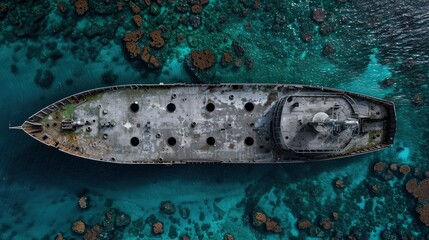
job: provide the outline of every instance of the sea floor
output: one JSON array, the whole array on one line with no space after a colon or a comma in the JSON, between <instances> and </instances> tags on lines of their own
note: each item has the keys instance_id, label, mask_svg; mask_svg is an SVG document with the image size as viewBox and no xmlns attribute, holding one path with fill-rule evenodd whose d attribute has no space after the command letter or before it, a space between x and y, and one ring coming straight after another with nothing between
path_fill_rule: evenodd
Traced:
<instances>
[{"instance_id":1,"label":"sea floor","mask_svg":"<svg viewBox=\"0 0 429 240\"><path fill-rule=\"evenodd\" d=\"M0 2L0 124L3 128L0 138L0 239L100 239L192 239L233 239L240 239L429 239L429 101L429 33L429 4L425 1L324 1L290 0L284 1L234 0L110 1L106 0L38 1L6 1ZM394 146L387 150L362 156L320 163L265 165L213 165L133 166L109 164L72 157L31 139L22 132L6 129L10 125L19 125L35 112L55 101L83 90L116 84L161 83L224 83L231 82L312 84L342 89L394 101L397 111L397 134ZM81 235L72 230L76 220L84 221L86 228ZM89 199L87 208L81 209L78 201L83 195ZM155 233L152 226L159 221L163 226L163 233ZM269 221L275 221L277 228L269 228ZM259 223L257 216L270 219ZM202 62L196 62L195 55L202 56Z\"/></svg>"}]
</instances>

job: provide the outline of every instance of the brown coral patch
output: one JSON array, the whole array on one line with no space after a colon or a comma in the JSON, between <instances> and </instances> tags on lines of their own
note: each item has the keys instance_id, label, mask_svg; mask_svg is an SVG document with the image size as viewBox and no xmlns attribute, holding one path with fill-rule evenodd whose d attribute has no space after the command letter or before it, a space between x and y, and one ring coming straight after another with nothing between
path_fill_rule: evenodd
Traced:
<instances>
[{"instance_id":1,"label":"brown coral patch","mask_svg":"<svg viewBox=\"0 0 429 240\"><path fill-rule=\"evenodd\" d=\"M83 221L79 220L74 222L72 228L73 232L74 232L78 234L84 234L86 229L85 223Z\"/></svg>"},{"instance_id":2,"label":"brown coral patch","mask_svg":"<svg viewBox=\"0 0 429 240\"><path fill-rule=\"evenodd\" d=\"M417 213L419 213L419 217L421 221L425 226L429 227L429 204L424 204L423 206L419 207L416 208Z\"/></svg>"},{"instance_id":3,"label":"brown coral patch","mask_svg":"<svg viewBox=\"0 0 429 240\"><path fill-rule=\"evenodd\" d=\"M298 229L302 230L306 230L310 228L312 225L312 223L307 219L301 219L303 220L299 220L297 224Z\"/></svg>"},{"instance_id":4,"label":"brown coral patch","mask_svg":"<svg viewBox=\"0 0 429 240\"><path fill-rule=\"evenodd\" d=\"M134 15L133 17L134 23L137 25L135 26L141 27L143 20L141 16L139 15Z\"/></svg>"},{"instance_id":5,"label":"brown coral patch","mask_svg":"<svg viewBox=\"0 0 429 240\"><path fill-rule=\"evenodd\" d=\"M152 42L149 44L153 47L158 48L162 48L165 44L165 40L163 39L161 30L154 30L150 35Z\"/></svg>"},{"instance_id":6,"label":"brown coral patch","mask_svg":"<svg viewBox=\"0 0 429 240\"><path fill-rule=\"evenodd\" d=\"M429 178L419 182L417 182L417 179L413 178L414 179L410 179L406 184L406 190L414 196L418 201L419 202L429 201Z\"/></svg>"},{"instance_id":7,"label":"brown coral patch","mask_svg":"<svg viewBox=\"0 0 429 240\"><path fill-rule=\"evenodd\" d=\"M387 169L385 168L387 167L385 163L383 162L378 162L374 165L373 170L376 172L381 172Z\"/></svg>"},{"instance_id":8,"label":"brown coral patch","mask_svg":"<svg viewBox=\"0 0 429 240\"><path fill-rule=\"evenodd\" d=\"M162 223L158 221L159 222L155 222L152 226L152 232L156 235L162 234L164 230L163 229L163 225Z\"/></svg>"},{"instance_id":9,"label":"brown coral patch","mask_svg":"<svg viewBox=\"0 0 429 240\"><path fill-rule=\"evenodd\" d=\"M222 66L226 67L226 66L230 64L234 59L233 53L229 53L231 52L228 53L224 53L222 57Z\"/></svg>"},{"instance_id":10,"label":"brown coral patch","mask_svg":"<svg viewBox=\"0 0 429 240\"><path fill-rule=\"evenodd\" d=\"M139 6L133 3L130 3L129 6L131 10L134 14L136 14L140 13L141 9Z\"/></svg>"},{"instance_id":11,"label":"brown coral patch","mask_svg":"<svg viewBox=\"0 0 429 240\"><path fill-rule=\"evenodd\" d=\"M84 237L84 240L99 240L98 236L101 232L102 230L100 226L98 225L94 225L92 228L87 231Z\"/></svg>"},{"instance_id":12,"label":"brown coral patch","mask_svg":"<svg viewBox=\"0 0 429 240\"><path fill-rule=\"evenodd\" d=\"M137 46L136 42L126 42L126 46L125 44L127 50L131 57L136 57L141 54L141 49Z\"/></svg>"},{"instance_id":13,"label":"brown coral patch","mask_svg":"<svg viewBox=\"0 0 429 240\"><path fill-rule=\"evenodd\" d=\"M192 51L190 55L191 55L192 61L193 66L200 70L204 70L209 68L213 66L215 62L215 57L212 51L208 50L204 50L200 51Z\"/></svg>"},{"instance_id":14,"label":"brown coral patch","mask_svg":"<svg viewBox=\"0 0 429 240\"><path fill-rule=\"evenodd\" d=\"M199 1L200 5L205 5L209 3L209 0L201 0Z\"/></svg>"},{"instance_id":15,"label":"brown coral patch","mask_svg":"<svg viewBox=\"0 0 429 240\"><path fill-rule=\"evenodd\" d=\"M78 15L83 15L87 12L89 8L87 0L77 0L74 5L75 6L75 10Z\"/></svg>"},{"instance_id":16,"label":"brown coral patch","mask_svg":"<svg viewBox=\"0 0 429 240\"><path fill-rule=\"evenodd\" d=\"M148 6L150 6L152 3L152 1L150 0L144 0L145 4Z\"/></svg>"},{"instance_id":17,"label":"brown coral patch","mask_svg":"<svg viewBox=\"0 0 429 240\"><path fill-rule=\"evenodd\" d=\"M143 53L141 54L141 58L145 63L149 63L150 57L151 57L150 52L150 47L146 46L143 50Z\"/></svg>"},{"instance_id":18,"label":"brown coral patch","mask_svg":"<svg viewBox=\"0 0 429 240\"><path fill-rule=\"evenodd\" d=\"M65 13L67 10L66 4L63 2L57 2L57 3L56 5L59 10L63 13Z\"/></svg>"},{"instance_id":19,"label":"brown coral patch","mask_svg":"<svg viewBox=\"0 0 429 240\"><path fill-rule=\"evenodd\" d=\"M56 235L55 240L65 240L65 239L62 233L57 233L57 237Z\"/></svg>"},{"instance_id":20,"label":"brown coral patch","mask_svg":"<svg viewBox=\"0 0 429 240\"><path fill-rule=\"evenodd\" d=\"M266 230L272 232L278 233L282 232L282 228L279 226L277 222L271 219L267 219L266 224L265 222L266 228Z\"/></svg>"},{"instance_id":21,"label":"brown coral patch","mask_svg":"<svg viewBox=\"0 0 429 240\"><path fill-rule=\"evenodd\" d=\"M143 36L144 32L143 30L137 30L126 34L125 35L123 39L126 42L136 42Z\"/></svg>"},{"instance_id":22,"label":"brown coral patch","mask_svg":"<svg viewBox=\"0 0 429 240\"><path fill-rule=\"evenodd\" d=\"M153 68L158 69L161 65L157 58L156 57L152 55L149 60L148 66L151 68Z\"/></svg>"},{"instance_id":23,"label":"brown coral patch","mask_svg":"<svg viewBox=\"0 0 429 240\"><path fill-rule=\"evenodd\" d=\"M405 175L409 173L410 173L411 169L408 165L401 165L399 169L399 172Z\"/></svg>"},{"instance_id":24,"label":"brown coral patch","mask_svg":"<svg viewBox=\"0 0 429 240\"><path fill-rule=\"evenodd\" d=\"M191 7L192 13L197 14L201 13L202 11L202 6L200 4L196 4Z\"/></svg>"}]
</instances>

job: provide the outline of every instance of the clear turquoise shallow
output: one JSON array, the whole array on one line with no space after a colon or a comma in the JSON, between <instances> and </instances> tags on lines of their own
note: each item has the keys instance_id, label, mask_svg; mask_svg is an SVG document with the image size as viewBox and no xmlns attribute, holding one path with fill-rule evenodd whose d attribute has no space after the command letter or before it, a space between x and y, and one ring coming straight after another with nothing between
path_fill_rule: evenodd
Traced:
<instances>
[{"instance_id":1,"label":"clear turquoise shallow","mask_svg":"<svg viewBox=\"0 0 429 240\"><path fill-rule=\"evenodd\" d=\"M367 184L376 181L372 174L372 165L379 161L393 162L429 170L429 123L428 91L429 25L428 6L425 1L406 2L400 1L366 1L339 3L332 1L298 1L262 2L275 10L254 10L246 17L232 16L219 33L204 34L204 30L185 30L201 39L197 49L215 49L219 60L222 52L230 50L231 39L239 39L246 48L246 56L254 60L253 69L215 66L216 82L258 82L311 84L347 90L394 101L397 107L398 121L397 137L393 147L384 151L357 157L314 164L288 165L218 165L130 166L99 163L66 155L35 141L23 133L6 129L9 124L18 125L35 112L57 100L80 91L105 86L100 77L109 69L119 76L115 84L193 82L191 73L185 69L184 58L192 49L185 42L170 48L162 68L155 72L128 59L121 43L121 36L130 29L125 25L118 28L116 38L105 45L99 46L97 58L84 62L69 50L77 43L67 38L45 35L34 38L9 37L13 30L5 19L1 20L0 44L0 125L2 129L0 151L0 239L54 239L57 232L62 232L69 238L83 238L71 232L71 222L81 219L90 225L101 222L105 211L111 206L127 212L133 221L154 215L165 224L165 233L160 236L153 236L148 225L138 230L141 236L134 236L127 227L122 233L124 239L168 239L169 226L177 226L179 235L186 234L197 240L195 225L209 224L209 229L203 233L204 239L221 239L228 231L238 239L328 239L334 231L325 231L323 236L298 230L296 224L299 219L309 219L317 226L318 219L338 210L340 217L335 223L336 234L341 231L344 237L358 229L362 234L361 239L387 239L382 232L393 231L399 238L399 231L424 240L429 233L429 228L423 226L414 210L416 202L403 190L406 179L396 177L391 181L378 183L388 189L380 196L371 195ZM249 213L254 209L260 209L279 220L283 234L261 233L252 227ZM64 55L56 61L42 62L36 58L27 58L29 46L42 47L49 42L55 42ZM335 31L325 38L318 33L319 25L311 22L311 9L322 6L327 12L328 19L335 24ZM180 220L176 223L159 211L160 203L168 199L178 208L188 207L191 211L190 221L181 219L177 212L174 216ZM49 88L41 88L33 82L39 68L51 70L56 79ZM211 13L222 11L228 12L228 1L211 1L204 11ZM91 198L90 210L81 211L77 206L78 195L84 190ZM100 18L90 15L76 20L78 29L86 27ZM332 42L337 50L328 57L321 55L326 42ZM311 43L304 43L301 39L302 32L310 32L315 36ZM333 184L334 179L343 179L347 187L342 190L336 189ZM81 48L93 45L95 40L81 38L78 43ZM395 79L392 86L381 88L380 83L387 78ZM227 39L224 47L219 45L214 36ZM424 101L418 105L412 103L417 93ZM285 23L275 25L277 16L285 16ZM51 10L48 19L58 19L58 12ZM243 26L249 21L253 28L249 30ZM10 71L13 64L17 66L17 74ZM44 47L38 54L50 54ZM52 27L53 21L49 21L45 29ZM82 49L81 55L89 54Z\"/></svg>"}]
</instances>

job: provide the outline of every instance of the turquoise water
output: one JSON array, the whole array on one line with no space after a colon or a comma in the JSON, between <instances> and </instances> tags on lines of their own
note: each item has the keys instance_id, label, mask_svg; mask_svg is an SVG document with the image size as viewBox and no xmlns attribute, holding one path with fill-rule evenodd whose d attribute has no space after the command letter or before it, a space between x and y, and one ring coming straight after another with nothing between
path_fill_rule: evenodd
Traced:
<instances>
[{"instance_id":1,"label":"turquoise water","mask_svg":"<svg viewBox=\"0 0 429 240\"><path fill-rule=\"evenodd\" d=\"M0 239L54 239L60 231L68 239L83 239L85 235L74 234L71 228L74 221L81 219L90 227L102 223L108 210L114 207L130 215L131 224L114 230L105 227L103 231L113 235L99 235L98 239L178 239L186 233L192 239L222 239L225 233L232 233L236 239L363 239L399 239L403 237L428 240L429 228L422 223L415 208L428 202L418 202L403 187L410 178L425 179L424 172L429 170L428 86L429 82L429 18L427 1L336 1L274 0L260 1L260 7L250 0L212 0L202 7L202 13L191 13L191 6L199 1L186 0L164 1L159 5L154 0L149 8L144 1L104 1L89 0L89 10L80 17L76 14L74 5L67 1L28 1L1 1L0 6L0 101L1 113L0 201ZM115 84L160 83L176 83L267 82L312 84L348 90L394 101L397 107L398 121L397 137L393 148L377 153L329 162L298 165L200 165L176 166L128 166L99 163L70 156L38 143L23 133L6 129L9 124L18 125L35 112L61 98L83 90ZM149 34L162 28L165 45L158 49L153 46L150 52L160 63L158 69L139 58L132 58L125 46L124 35L138 28L132 18L130 2L139 6L145 33L135 44L142 50L152 42ZM195 71L187 65L186 57L195 50L211 50L215 56L215 64L204 71ZM388 181L374 173L373 166L378 161L409 165L412 172L404 176L395 170ZM261 211L278 222L282 229L282 233L272 233L252 226L253 211ZM325 25L312 21L312 10L323 7L325 14ZM177 210L172 216L159 211L162 201L171 201ZM164 233L155 236L151 231L153 219L164 222ZM91 199L87 210L78 209L78 200L83 193ZM223 53L233 53L234 60L226 66L221 65ZM298 229L297 222L307 218L313 226L306 230ZM327 218L334 224L326 231L320 221ZM313 39L307 44L301 39L303 33L310 33ZM190 216L185 219L180 214L180 209L190 209ZM340 179L345 183L344 189L337 188L333 182ZM234 48L234 40L244 48L244 54ZM394 79L392 86L383 84L386 78ZM62 2L67 9L64 13L56 6ZM374 192L370 189L375 184L382 190ZM327 53L328 41L335 49ZM338 219L333 219L332 212L338 212Z\"/></svg>"}]
</instances>

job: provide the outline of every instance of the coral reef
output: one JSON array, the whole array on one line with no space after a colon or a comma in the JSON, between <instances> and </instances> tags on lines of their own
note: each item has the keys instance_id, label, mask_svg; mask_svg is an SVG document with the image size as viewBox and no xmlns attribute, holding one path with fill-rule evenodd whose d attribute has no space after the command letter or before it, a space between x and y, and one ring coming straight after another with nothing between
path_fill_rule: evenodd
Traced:
<instances>
[{"instance_id":1,"label":"coral reef","mask_svg":"<svg viewBox=\"0 0 429 240\"><path fill-rule=\"evenodd\" d=\"M89 208L89 206L90 198L88 196L84 195L85 196L81 196L78 201L78 205L80 209L85 209Z\"/></svg>"},{"instance_id":2,"label":"coral reef","mask_svg":"<svg viewBox=\"0 0 429 240\"><path fill-rule=\"evenodd\" d=\"M84 15L88 10L89 9L88 2L87 0L77 0L74 5L75 6L75 10L77 15Z\"/></svg>"},{"instance_id":3,"label":"coral reef","mask_svg":"<svg viewBox=\"0 0 429 240\"><path fill-rule=\"evenodd\" d=\"M417 213L419 213L419 217L422 223L427 227L429 227L429 204L423 204L423 206L419 207L416 208Z\"/></svg>"},{"instance_id":4,"label":"coral reef","mask_svg":"<svg viewBox=\"0 0 429 240\"><path fill-rule=\"evenodd\" d=\"M315 22L320 23L324 21L325 19L325 10L322 8L317 8L312 11L312 18Z\"/></svg>"},{"instance_id":5,"label":"coral reef","mask_svg":"<svg viewBox=\"0 0 429 240\"><path fill-rule=\"evenodd\" d=\"M199 70L205 70L211 67L215 64L215 57L212 51L210 50L195 51L197 50L193 51L190 54L192 61L192 65L198 69Z\"/></svg>"},{"instance_id":6,"label":"coral reef","mask_svg":"<svg viewBox=\"0 0 429 240\"><path fill-rule=\"evenodd\" d=\"M252 225L258 229L260 229L262 228L269 232L280 233L282 232L282 228L281 227L278 223L277 221L267 217L265 213L261 211L255 211L253 214L252 221Z\"/></svg>"},{"instance_id":7,"label":"coral reef","mask_svg":"<svg viewBox=\"0 0 429 240\"><path fill-rule=\"evenodd\" d=\"M162 48L165 44L165 40L163 39L161 30L154 30L150 35L150 36L152 40L150 43L151 46L157 48Z\"/></svg>"},{"instance_id":8,"label":"coral reef","mask_svg":"<svg viewBox=\"0 0 429 240\"><path fill-rule=\"evenodd\" d=\"M164 231L163 227L163 223L159 221L155 222L152 226L152 230L153 234L158 235L162 234Z\"/></svg>"},{"instance_id":9,"label":"coral reef","mask_svg":"<svg viewBox=\"0 0 429 240\"><path fill-rule=\"evenodd\" d=\"M406 182L406 190L414 196L418 201L419 202L429 201L429 178L425 179L422 181L418 182L416 178L413 178Z\"/></svg>"},{"instance_id":10,"label":"coral reef","mask_svg":"<svg viewBox=\"0 0 429 240\"><path fill-rule=\"evenodd\" d=\"M78 220L73 223L72 228L73 232L74 232L78 234L84 234L86 229L86 225L85 224L82 220Z\"/></svg>"}]
</instances>

